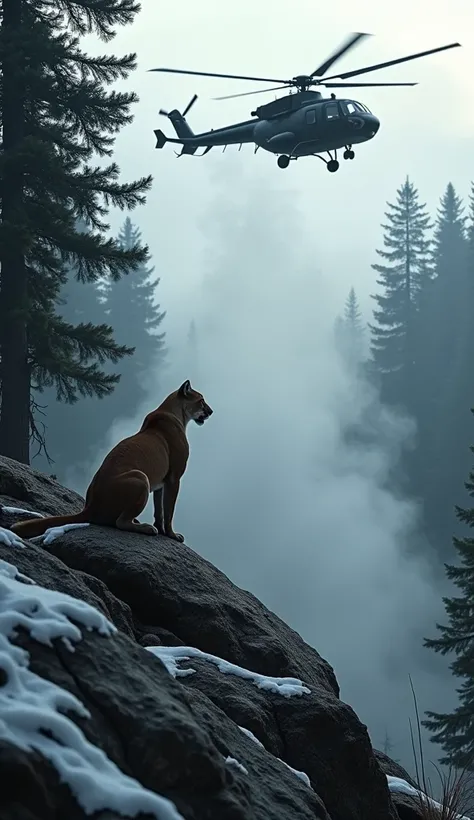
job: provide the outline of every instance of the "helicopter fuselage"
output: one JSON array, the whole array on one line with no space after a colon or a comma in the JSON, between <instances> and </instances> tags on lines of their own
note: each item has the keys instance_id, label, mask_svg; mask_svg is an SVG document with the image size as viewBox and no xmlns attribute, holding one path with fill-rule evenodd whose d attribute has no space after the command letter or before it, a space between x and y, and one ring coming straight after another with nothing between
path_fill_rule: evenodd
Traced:
<instances>
[{"instance_id":1,"label":"helicopter fuselage","mask_svg":"<svg viewBox=\"0 0 474 820\"><path fill-rule=\"evenodd\" d=\"M286 155L291 158L321 154L368 141L377 133L380 123L367 107L353 100L326 99L318 92L307 91L285 96L260 107L252 113L253 119L194 135L182 114L175 110L167 114L177 133L177 139L167 140L161 131L156 131L157 147L163 147L166 141L182 144L182 154L194 154L198 147L204 147L206 154L212 147L236 144L254 143L256 147L277 155Z\"/></svg>"},{"instance_id":2,"label":"helicopter fuselage","mask_svg":"<svg viewBox=\"0 0 474 820\"><path fill-rule=\"evenodd\" d=\"M338 170L337 149L344 147L343 159L354 159L353 145L371 140L379 130L380 122L364 104L348 99L337 100L334 93L325 100L316 88L339 88L405 86L415 86L413 82L353 82L352 78L461 46L458 42L452 43L395 59L364 66L337 74L328 74L331 68L350 50L369 35L354 31L347 40L311 73L282 78L268 77L167 68L156 68L150 70L177 74L266 83L272 86L261 90L218 97L222 100L284 89L297 89L296 93L291 93L259 107L251 115L256 118L212 131L194 135L184 118L198 97L196 93L182 114L176 110L169 112L160 109L160 114L168 116L175 128L177 138L168 139L160 129L155 130L156 148L162 148L168 140L182 145L181 154L194 154L201 145L204 149L202 156L214 146L224 146L224 151L228 144L255 143L255 150L261 148L278 156L277 165L285 169L291 161L303 156L315 156L324 161L330 173ZM325 160L324 153L329 154L330 160Z\"/></svg>"}]
</instances>

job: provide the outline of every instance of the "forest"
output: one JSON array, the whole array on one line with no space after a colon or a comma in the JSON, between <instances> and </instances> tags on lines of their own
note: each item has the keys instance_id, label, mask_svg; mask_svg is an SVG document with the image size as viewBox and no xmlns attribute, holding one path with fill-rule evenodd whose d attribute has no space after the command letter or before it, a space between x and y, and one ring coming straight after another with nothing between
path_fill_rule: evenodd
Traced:
<instances>
[{"instance_id":1,"label":"forest","mask_svg":"<svg viewBox=\"0 0 474 820\"><path fill-rule=\"evenodd\" d=\"M116 27L132 23L140 7L132 0L59 0L53 5L50 1L4 0L0 36L1 176L0 281L0 454L43 470L63 481L69 465L86 460L103 440L113 418L133 416L145 397L144 376L152 368L158 374L167 364L165 306L160 306L160 278L155 274L150 252L129 212L145 202L153 178L123 181L113 156L114 138L132 120L136 94L110 89L117 80L127 78L136 67L136 56L91 56L82 50L82 37L92 34L107 43ZM414 419L416 431L404 450L391 481L404 494L419 501L426 539L439 566L448 561L447 576L458 585L462 597L445 600L448 626L440 628L440 638L426 641L437 652L454 653L453 674L463 679L458 710L452 715L428 715L427 725L449 761L470 766L472 751L473 655L471 633L474 626L474 539L468 536L474 524L474 507L468 508L474 493L472 446L474 442L472 353L474 346L474 186L469 203L463 203L449 182L435 210L422 202L413 180L405 179L383 214L379 247L374 249L374 310L368 325L362 319L355 286L334 329L342 352L378 392L383 404ZM119 236L111 237L108 214L112 207L126 212ZM363 441L365 432L352 430L348 434Z\"/></svg>"}]
</instances>

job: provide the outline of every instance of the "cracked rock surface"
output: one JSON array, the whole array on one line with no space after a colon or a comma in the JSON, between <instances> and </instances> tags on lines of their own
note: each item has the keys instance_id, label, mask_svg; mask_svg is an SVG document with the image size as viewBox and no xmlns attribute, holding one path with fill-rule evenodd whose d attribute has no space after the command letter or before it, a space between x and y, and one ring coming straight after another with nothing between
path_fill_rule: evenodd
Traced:
<instances>
[{"instance_id":1,"label":"cracked rock surface","mask_svg":"<svg viewBox=\"0 0 474 820\"><path fill-rule=\"evenodd\" d=\"M398 776L396 764L372 749L366 728L349 706L339 699L339 688L332 668L314 649L249 593L235 586L224 574L185 545L160 537L153 538L95 526L66 532L46 547L27 541L25 550L0 545L0 557L41 585L79 598L99 609L115 624L119 633L109 638L87 631L73 653L56 640L52 648L39 643L21 631L16 641L29 651L31 670L75 694L91 713L90 719L72 717L90 741L104 750L120 769L147 788L172 800L185 820L398 820L399 815L387 787L386 773ZM86 817L66 784L61 783L55 769L36 752L27 752L0 740L0 817L4 820L78 820ZM49 514L78 511L82 499L41 474L0 456L0 503ZM298 678L311 692L289 697L259 688L253 682L223 672L203 658L178 662L179 670L193 669L195 673L174 678L159 659L146 650L145 646L191 646L264 676ZM0 526L5 527L27 516L0 510ZM94 815L95 820L117 820L117 815L104 810ZM310 787L287 766L309 776ZM240 727L250 730L265 748L243 733Z\"/></svg>"}]
</instances>

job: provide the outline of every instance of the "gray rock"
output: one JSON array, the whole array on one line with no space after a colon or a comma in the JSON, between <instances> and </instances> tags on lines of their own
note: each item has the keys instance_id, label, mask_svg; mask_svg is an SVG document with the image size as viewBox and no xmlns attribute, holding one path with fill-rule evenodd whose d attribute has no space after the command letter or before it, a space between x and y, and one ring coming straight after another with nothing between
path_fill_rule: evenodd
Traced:
<instances>
[{"instance_id":1,"label":"gray rock","mask_svg":"<svg viewBox=\"0 0 474 820\"><path fill-rule=\"evenodd\" d=\"M46 547L28 542L24 550L0 546L0 558L15 564L19 570L44 586L69 593L99 608L119 628L119 634L107 640L88 632L73 654L60 644L48 649L23 634L19 640L29 651L33 670L78 695L92 714L92 720L76 720L91 741L100 746L119 767L147 787L172 799L186 820L367 820L397 820L398 816L388 790L385 774L370 744L367 730L349 706L339 699L339 689L332 667L293 630L248 592L235 586L223 573L187 546L163 538L144 536L93 526L68 532ZM9 785L7 804L0 790L1 820L51 820L56 817L83 818L66 785L59 783L55 771L41 757L0 746L0 769L18 773ZM9 460L0 458L0 502L51 514L78 510L80 498L40 475L24 467ZM199 657L180 663L180 669L193 668L196 673L174 680L160 660L145 650L144 646L192 646L261 675L301 679L311 693L289 698L257 687L250 681L219 671L215 665ZM32 800L13 782L31 782ZM288 767L307 773L312 789L299 779ZM263 750L238 727L249 729L263 744ZM13 522L0 516L0 527Z\"/></svg>"}]
</instances>

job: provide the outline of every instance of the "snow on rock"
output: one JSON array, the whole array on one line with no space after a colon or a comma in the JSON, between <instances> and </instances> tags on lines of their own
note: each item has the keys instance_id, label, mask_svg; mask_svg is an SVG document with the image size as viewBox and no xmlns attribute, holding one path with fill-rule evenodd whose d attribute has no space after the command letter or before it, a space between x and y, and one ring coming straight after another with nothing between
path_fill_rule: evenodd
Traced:
<instances>
[{"instance_id":1,"label":"snow on rock","mask_svg":"<svg viewBox=\"0 0 474 820\"><path fill-rule=\"evenodd\" d=\"M279 758L275 758L284 765L296 776L310 788L312 789L310 779L306 773L295 769L290 766L286 762ZM239 729L259 746L264 750L267 751L264 746L252 732L244 727L240 726L239 725Z\"/></svg>"},{"instance_id":2,"label":"snow on rock","mask_svg":"<svg viewBox=\"0 0 474 820\"><path fill-rule=\"evenodd\" d=\"M265 751L266 751L264 746L256 736L249 730L244 727L240 726L238 728L246 735Z\"/></svg>"},{"instance_id":3,"label":"snow on rock","mask_svg":"<svg viewBox=\"0 0 474 820\"><path fill-rule=\"evenodd\" d=\"M416 798L431 805L442 812L443 808L441 804L428 796L423 792L416 789L405 780L394 776L386 775L389 791L393 793L402 793ZM471 819L463 815L452 815L459 820L469 820Z\"/></svg>"},{"instance_id":4,"label":"snow on rock","mask_svg":"<svg viewBox=\"0 0 474 820\"><path fill-rule=\"evenodd\" d=\"M45 546L50 544L59 537L64 535L68 531L81 528L90 527L89 523L72 523L60 526L48 528L45 533L32 539L31 539L34 543L38 542Z\"/></svg>"},{"instance_id":5,"label":"snow on rock","mask_svg":"<svg viewBox=\"0 0 474 820\"><path fill-rule=\"evenodd\" d=\"M235 768L245 775L248 775L248 771L239 761L234 758L230 756L229 755L226 759L225 757L225 762L227 765Z\"/></svg>"},{"instance_id":6,"label":"snow on rock","mask_svg":"<svg viewBox=\"0 0 474 820\"><path fill-rule=\"evenodd\" d=\"M263 690L270 691L288 698L292 696L299 696L310 693L310 689L299 680L294 678L282 678L266 676L238 666L218 657L200 650L194 647L178 646L149 646L145 648L163 661L168 670L174 677L178 675L195 673L196 670L179 670L177 666L179 662L197 658L210 662L217 666L221 673L234 675L250 681Z\"/></svg>"},{"instance_id":7,"label":"snow on rock","mask_svg":"<svg viewBox=\"0 0 474 820\"><path fill-rule=\"evenodd\" d=\"M30 670L28 652L12 643L18 627L25 629L32 639L51 647L53 639L61 639L72 652L83 636L79 624L88 631L95 630L107 637L118 631L97 609L66 594L43 588L19 573L16 566L0 560L0 665L5 681L0 688L0 737L25 751L37 751L54 765L62 781L68 784L78 803L87 816L106 809L126 817L134 817L140 812L147 813L160 820L184 820L171 801L141 786L139 782L121 772L102 750L89 742L79 727L66 714L73 713L85 719L91 715L74 695L50 681L43 679Z\"/></svg>"},{"instance_id":8,"label":"snow on rock","mask_svg":"<svg viewBox=\"0 0 474 820\"><path fill-rule=\"evenodd\" d=\"M0 527L0 544L11 547L20 548L25 548L25 545L19 536L14 533L10 530Z\"/></svg>"},{"instance_id":9,"label":"snow on rock","mask_svg":"<svg viewBox=\"0 0 474 820\"><path fill-rule=\"evenodd\" d=\"M44 514L29 510L21 508L11 507L3 505L0 505L1 510L13 515L18 513L22 514L26 514L30 516L30 517L34 517L43 518Z\"/></svg>"}]
</instances>

